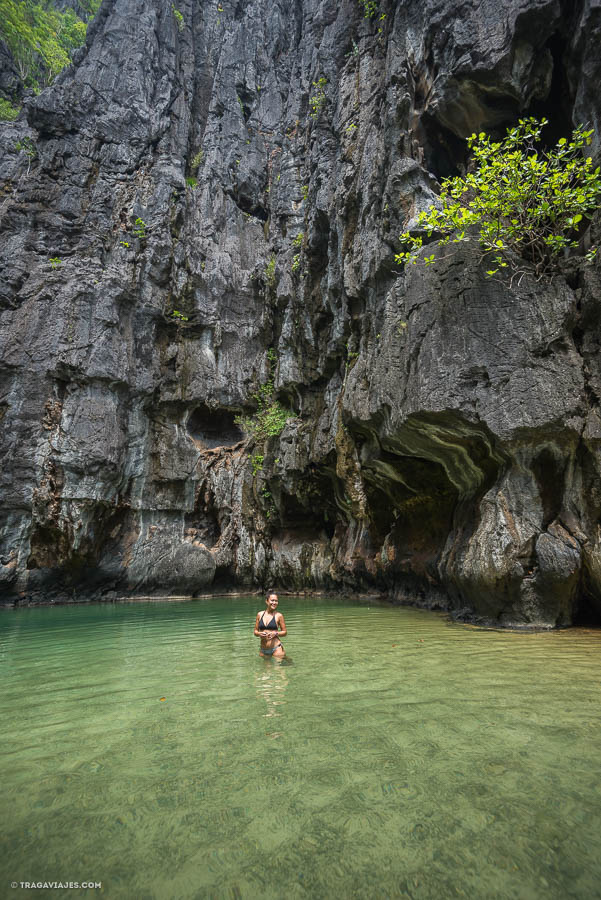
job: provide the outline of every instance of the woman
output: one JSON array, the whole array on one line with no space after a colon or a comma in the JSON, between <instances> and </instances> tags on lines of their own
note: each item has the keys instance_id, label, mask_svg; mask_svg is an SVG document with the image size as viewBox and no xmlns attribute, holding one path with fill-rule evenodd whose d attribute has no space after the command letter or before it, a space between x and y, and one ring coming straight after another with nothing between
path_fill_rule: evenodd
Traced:
<instances>
[{"instance_id":1,"label":"woman","mask_svg":"<svg viewBox=\"0 0 601 900\"><path fill-rule=\"evenodd\" d=\"M266 597L266 610L257 613L255 624L254 635L261 638L260 655L264 657L275 657L280 658L285 657L285 652L279 638L288 634L282 613L277 612L278 598L276 591L269 591Z\"/></svg>"}]
</instances>

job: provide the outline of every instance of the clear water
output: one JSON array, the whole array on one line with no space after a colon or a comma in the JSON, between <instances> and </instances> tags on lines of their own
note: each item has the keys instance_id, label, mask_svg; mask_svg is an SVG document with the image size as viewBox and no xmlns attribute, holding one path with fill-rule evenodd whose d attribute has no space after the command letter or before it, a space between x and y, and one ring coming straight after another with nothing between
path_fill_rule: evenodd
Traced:
<instances>
[{"instance_id":1,"label":"clear water","mask_svg":"<svg viewBox=\"0 0 601 900\"><path fill-rule=\"evenodd\" d=\"M102 894L112 898L381 898L589 898L601 896L601 632L583 630L535 634L488 632L449 623L444 617L422 611L283 597L280 606L288 624L287 663L261 659L253 629L257 598L26 609L1 613L0 668L3 695L0 896L79 896L79 891L9 890L12 881L102 881Z\"/></svg>"}]
</instances>

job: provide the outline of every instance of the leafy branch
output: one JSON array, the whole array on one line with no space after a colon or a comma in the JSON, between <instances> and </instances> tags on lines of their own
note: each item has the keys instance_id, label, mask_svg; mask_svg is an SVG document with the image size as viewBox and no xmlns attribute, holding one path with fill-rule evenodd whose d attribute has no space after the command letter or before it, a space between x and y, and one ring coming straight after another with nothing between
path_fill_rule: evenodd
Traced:
<instances>
[{"instance_id":1,"label":"leafy branch","mask_svg":"<svg viewBox=\"0 0 601 900\"><path fill-rule=\"evenodd\" d=\"M540 134L548 119L522 118L516 128L509 128L503 141L494 141L484 133L472 134L468 141L473 160L472 171L464 177L453 177L442 180L439 208L431 207L419 214L417 221L429 237L437 235L439 246L461 243L477 243L483 260L488 264L487 274L490 278L505 268L512 272L512 278L530 273L538 280L563 272L566 260L579 248L579 233L586 220L598 209L601 196L600 167L593 168L592 158L583 156L582 150L591 144L593 131L580 126L574 130L570 141L562 137L555 147L549 151L539 149ZM407 247L394 257L398 263L417 264L424 237L406 232L399 239ZM436 252L422 257L425 266L435 264ZM592 248L580 262L593 260L597 248Z\"/></svg>"}]
</instances>

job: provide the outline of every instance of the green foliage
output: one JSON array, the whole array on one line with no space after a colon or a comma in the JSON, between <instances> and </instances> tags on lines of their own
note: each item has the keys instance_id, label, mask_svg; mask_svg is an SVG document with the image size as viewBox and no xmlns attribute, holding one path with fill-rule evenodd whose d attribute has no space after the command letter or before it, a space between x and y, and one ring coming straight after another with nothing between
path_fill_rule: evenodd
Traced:
<instances>
[{"instance_id":1,"label":"green foliage","mask_svg":"<svg viewBox=\"0 0 601 900\"><path fill-rule=\"evenodd\" d=\"M276 259L275 255L272 255L264 270L264 279L266 284L269 288L273 288L275 285L275 275Z\"/></svg>"},{"instance_id":2,"label":"green foliage","mask_svg":"<svg viewBox=\"0 0 601 900\"><path fill-rule=\"evenodd\" d=\"M134 224L133 232L134 236L141 240L146 240L146 232L147 224L139 217L137 217Z\"/></svg>"},{"instance_id":3,"label":"green foliage","mask_svg":"<svg viewBox=\"0 0 601 900\"><path fill-rule=\"evenodd\" d=\"M126 249L129 249L129 242L125 241L121 241L118 243Z\"/></svg>"},{"instance_id":4,"label":"green foliage","mask_svg":"<svg viewBox=\"0 0 601 900\"><path fill-rule=\"evenodd\" d=\"M276 513L277 509L271 492L267 487L268 486L263 486L260 492L263 501L266 507L265 511L265 515L266 519L270 519L272 515Z\"/></svg>"},{"instance_id":5,"label":"green foliage","mask_svg":"<svg viewBox=\"0 0 601 900\"><path fill-rule=\"evenodd\" d=\"M293 256L291 267L291 271L293 274L299 271L301 262L301 253L299 252ZM293 240L292 243L293 248L300 249L302 245L304 238L304 232L299 232Z\"/></svg>"},{"instance_id":6,"label":"green foliage","mask_svg":"<svg viewBox=\"0 0 601 900\"><path fill-rule=\"evenodd\" d=\"M320 77L317 81L313 81L314 93L309 102L311 110L310 115L311 118L317 118L325 102L326 97L325 92L325 87L327 83L327 79L324 77Z\"/></svg>"},{"instance_id":7,"label":"green foliage","mask_svg":"<svg viewBox=\"0 0 601 900\"><path fill-rule=\"evenodd\" d=\"M45 0L0 0L0 35L10 51L20 78L26 86L38 91L53 81L56 76L70 61L70 53L85 42L87 26L72 9L58 10ZM92 15L100 5L94 0L89 0L87 5Z\"/></svg>"},{"instance_id":8,"label":"green foliage","mask_svg":"<svg viewBox=\"0 0 601 900\"><path fill-rule=\"evenodd\" d=\"M192 160L191 165L192 169L197 169L201 164L204 156L204 152L201 148L196 154Z\"/></svg>"},{"instance_id":9,"label":"green foliage","mask_svg":"<svg viewBox=\"0 0 601 900\"><path fill-rule=\"evenodd\" d=\"M49 261L53 269L60 267L62 264L62 259L58 257L52 257L54 258L49 258Z\"/></svg>"},{"instance_id":10,"label":"green foliage","mask_svg":"<svg viewBox=\"0 0 601 900\"><path fill-rule=\"evenodd\" d=\"M269 376L267 381L252 395L257 405L257 410L252 417L236 417L235 422L248 434L261 442L273 436L279 435L290 418L296 418L293 412L283 407L275 397L274 377L277 360L277 355L274 349L270 348L267 354L269 369ZM259 457L262 465L263 457Z\"/></svg>"},{"instance_id":11,"label":"green foliage","mask_svg":"<svg viewBox=\"0 0 601 900\"><path fill-rule=\"evenodd\" d=\"M488 262L487 274L490 278L505 268L513 272L512 277L530 272L538 279L561 272L567 252L578 249L578 232L584 220L599 208L601 195L600 169L593 166L591 157L583 157L582 150L591 143L593 132L580 126L574 130L570 141L563 137L551 151L537 149L541 132L548 120L520 119L518 126L507 130L507 136L501 141L494 141L483 132L468 139L474 162L473 171L464 177L444 178L440 196L441 208L432 207L418 216L418 221L429 237L437 233L441 247L450 243L477 242L483 259ZM396 255L396 262L416 263L424 238L405 232L399 239L408 248ZM436 253L422 258L426 267L435 263ZM585 259L590 260L597 251L594 247Z\"/></svg>"},{"instance_id":12,"label":"green foliage","mask_svg":"<svg viewBox=\"0 0 601 900\"><path fill-rule=\"evenodd\" d=\"M33 140L28 137L24 137L15 144L15 150L18 152L23 152L32 161L37 155L37 148Z\"/></svg>"},{"instance_id":13,"label":"green foliage","mask_svg":"<svg viewBox=\"0 0 601 900\"><path fill-rule=\"evenodd\" d=\"M179 321L184 322L189 321L189 317L184 314L178 310L174 309L171 313L171 317Z\"/></svg>"},{"instance_id":14,"label":"green foliage","mask_svg":"<svg viewBox=\"0 0 601 900\"><path fill-rule=\"evenodd\" d=\"M309 190L309 186L308 184L304 184L303 186L302 184L301 191L302 199L305 200L307 199Z\"/></svg>"},{"instance_id":15,"label":"green foliage","mask_svg":"<svg viewBox=\"0 0 601 900\"><path fill-rule=\"evenodd\" d=\"M14 121L17 117L20 111L20 107L15 107L7 100L0 97L0 121Z\"/></svg>"},{"instance_id":16,"label":"green foliage","mask_svg":"<svg viewBox=\"0 0 601 900\"><path fill-rule=\"evenodd\" d=\"M179 31L183 30L185 24L183 14L176 8L174 4L172 4L172 11L174 16L176 20Z\"/></svg>"},{"instance_id":17,"label":"green foliage","mask_svg":"<svg viewBox=\"0 0 601 900\"><path fill-rule=\"evenodd\" d=\"M252 458L251 456L252 473L254 479L258 473L258 472L262 470L264 461L264 455L260 454L253 454Z\"/></svg>"},{"instance_id":18,"label":"green foliage","mask_svg":"<svg viewBox=\"0 0 601 900\"><path fill-rule=\"evenodd\" d=\"M186 183L187 186L193 189L197 188L198 182L198 181L196 177L190 176L185 179Z\"/></svg>"},{"instance_id":19,"label":"green foliage","mask_svg":"<svg viewBox=\"0 0 601 900\"><path fill-rule=\"evenodd\" d=\"M378 9L378 5L377 0L357 0L364 9L364 18L373 18L376 13Z\"/></svg>"}]
</instances>

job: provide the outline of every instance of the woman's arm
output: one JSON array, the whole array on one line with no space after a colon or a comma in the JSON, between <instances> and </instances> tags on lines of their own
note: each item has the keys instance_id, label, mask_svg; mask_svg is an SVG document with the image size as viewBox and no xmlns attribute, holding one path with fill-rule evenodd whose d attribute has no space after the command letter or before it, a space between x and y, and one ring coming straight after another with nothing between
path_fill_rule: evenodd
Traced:
<instances>
[{"instance_id":1,"label":"woman's arm","mask_svg":"<svg viewBox=\"0 0 601 900\"><path fill-rule=\"evenodd\" d=\"M281 638L282 637L287 635L287 631L283 615L279 612L276 617L276 624L278 625L278 629L277 636Z\"/></svg>"},{"instance_id":2,"label":"woman's arm","mask_svg":"<svg viewBox=\"0 0 601 900\"><path fill-rule=\"evenodd\" d=\"M260 613L257 613L254 630L254 635L258 637L262 637L263 633L262 632L258 630L259 620L262 612L258 612Z\"/></svg>"}]
</instances>

